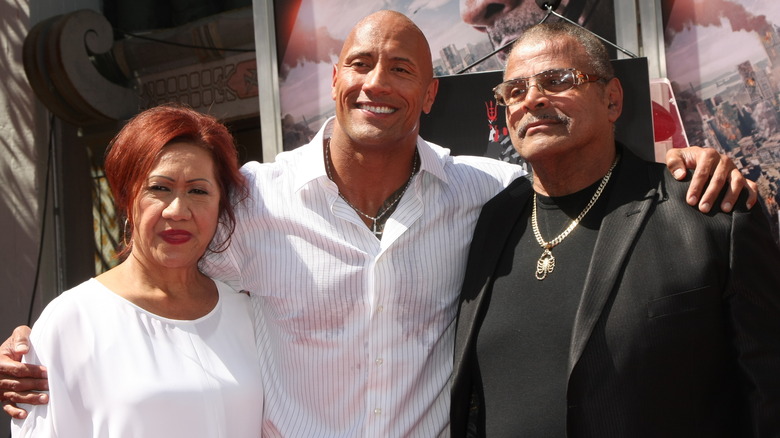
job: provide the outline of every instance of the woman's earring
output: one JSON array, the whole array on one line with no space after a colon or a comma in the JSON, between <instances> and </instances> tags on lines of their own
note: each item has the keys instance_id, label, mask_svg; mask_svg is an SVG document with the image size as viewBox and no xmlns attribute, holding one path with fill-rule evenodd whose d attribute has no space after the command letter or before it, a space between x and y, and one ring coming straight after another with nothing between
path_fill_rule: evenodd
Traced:
<instances>
[{"instance_id":1,"label":"woman's earring","mask_svg":"<svg viewBox=\"0 0 780 438\"><path fill-rule=\"evenodd\" d=\"M129 247L130 245L131 244L127 241L128 231L129 220L126 218L124 222L122 238L123 243L125 247ZM132 236L130 241L131 243L132 241Z\"/></svg>"}]
</instances>

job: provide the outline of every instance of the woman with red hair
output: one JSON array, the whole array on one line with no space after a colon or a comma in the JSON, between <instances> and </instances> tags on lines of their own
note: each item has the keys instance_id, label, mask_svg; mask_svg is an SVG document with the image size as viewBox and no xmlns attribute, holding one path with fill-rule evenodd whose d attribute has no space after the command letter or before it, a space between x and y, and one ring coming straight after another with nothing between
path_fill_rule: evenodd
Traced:
<instances>
[{"instance_id":1,"label":"woman with red hair","mask_svg":"<svg viewBox=\"0 0 780 438\"><path fill-rule=\"evenodd\" d=\"M145 111L130 121L112 141L104 165L118 211L125 217L123 261L118 266L58 296L45 309L33 328L27 362L47 364L50 404L29 407L27 419L14 421L13 436L82 437L259 437L262 415L262 388L249 297L205 276L199 269L199 261L207 251L224 251L234 228L234 205L246 197L245 182L238 169L238 158L231 134L214 118L180 106L162 106ZM214 239L219 224L225 232Z\"/></svg>"}]
</instances>

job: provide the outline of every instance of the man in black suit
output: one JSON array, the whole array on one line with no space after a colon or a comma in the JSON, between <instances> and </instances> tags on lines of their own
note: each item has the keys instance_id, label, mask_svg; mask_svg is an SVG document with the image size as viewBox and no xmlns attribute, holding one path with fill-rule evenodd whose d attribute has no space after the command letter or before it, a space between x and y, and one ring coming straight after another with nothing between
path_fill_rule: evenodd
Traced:
<instances>
[{"instance_id":1,"label":"man in black suit","mask_svg":"<svg viewBox=\"0 0 780 438\"><path fill-rule=\"evenodd\" d=\"M717 208L705 216L683 202L687 184L676 183L662 165L642 161L614 140L613 128L623 106L621 84L613 74L606 49L589 31L564 23L547 23L530 28L513 47L507 62L504 82L495 88L497 102L506 106L506 117L514 147L533 167L532 181L521 178L488 202L482 211L472 243L457 324L451 413L453 436L594 437L780 437L780 254L760 208L725 213Z\"/></svg>"}]
</instances>

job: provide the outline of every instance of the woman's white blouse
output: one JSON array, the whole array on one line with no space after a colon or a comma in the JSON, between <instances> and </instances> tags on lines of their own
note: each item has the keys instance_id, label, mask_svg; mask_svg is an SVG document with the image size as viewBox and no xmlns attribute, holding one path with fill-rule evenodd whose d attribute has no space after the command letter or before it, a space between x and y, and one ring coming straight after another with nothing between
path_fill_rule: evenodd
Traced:
<instances>
[{"instance_id":1,"label":"woman's white blouse","mask_svg":"<svg viewBox=\"0 0 780 438\"><path fill-rule=\"evenodd\" d=\"M155 315L142 309L112 292L96 280L92 279L64 293L47 306L33 328L31 340L33 349L25 358L24 362L44 364L48 370L51 403L40 406L22 405L30 412L26 420L13 420L12 437L108 437L112 438L229 437L259 437L262 419L263 395L249 297L217 281L220 301L211 312L197 320L172 320Z\"/></svg>"}]
</instances>

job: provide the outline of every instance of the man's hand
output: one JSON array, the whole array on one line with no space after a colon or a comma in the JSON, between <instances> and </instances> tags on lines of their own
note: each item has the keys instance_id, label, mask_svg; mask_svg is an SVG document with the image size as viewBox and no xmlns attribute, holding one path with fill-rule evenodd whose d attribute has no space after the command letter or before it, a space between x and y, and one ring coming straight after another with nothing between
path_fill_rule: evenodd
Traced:
<instances>
[{"instance_id":1,"label":"man's hand","mask_svg":"<svg viewBox=\"0 0 780 438\"><path fill-rule=\"evenodd\" d=\"M15 329L11 337L0 346L0 399L3 403L3 408L6 413L15 418L23 419L28 415L26 411L17 407L15 403L44 404L48 403L48 395L35 391L43 391L48 390L47 372L43 366L25 364L21 363L22 356L29 351L29 341L30 327L20 326Z\"/></svg>"},{"instance_id":2,"label":"man's hand","mask_svg":"<svg viewBox=\"0 0 780 438\"><path fill-rule=\"evenodd\" d=\"M729 157L718 153L714 149L692 146L687 148L674 148L667 151L666 156L666 164L676 179L681 180L685 178L688 169L694 169L686 200L689 205L694 206L698 205L699 210L704 213L709 212L724 186L728 183L720 208L726 212L730 212L743 189L748 189L747 207L751 209L756 202L758 194L757 185L743 176ZM706 190L702 196L701 194L706 185Z\"/></svg>"}]
</instances>

